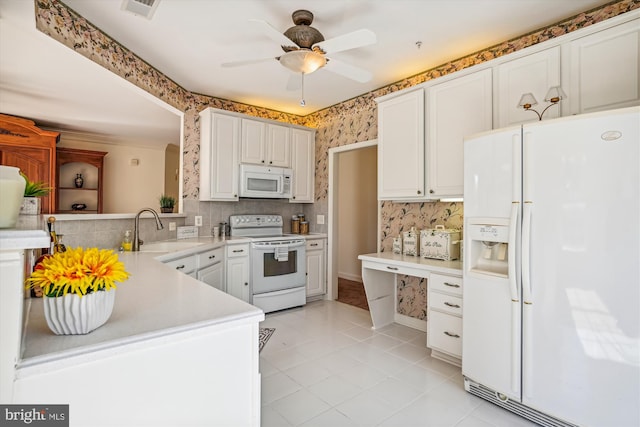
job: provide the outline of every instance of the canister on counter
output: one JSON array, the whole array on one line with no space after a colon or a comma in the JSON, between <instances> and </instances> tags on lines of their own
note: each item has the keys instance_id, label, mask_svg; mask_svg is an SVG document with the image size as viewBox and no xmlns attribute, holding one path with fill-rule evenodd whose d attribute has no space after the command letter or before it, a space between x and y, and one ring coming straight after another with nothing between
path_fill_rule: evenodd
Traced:
<instances>
[{"instance_id":1,"label":"canister on counter","mask_svg":"<svg viewBox=\"0 0 640 427\"><path fill-rule=\"evenodd\" d=\"M291 233L297 234L300 233L300 220L298 216L297 215L293 215L292 217L291 224Z\"/></svg>"},{"instance_id":2,"label":"canister on counter","mask_svg":"<svg viewBox=\"0 0 640 427\"><path fill-rule=\"evenodd\" d=\"M303 213L299 213L298 215L297 213L297 216L300 221L301 222L305 221L305 215Z\"/></svg>"},{"instance_id":3,"label":"canister on counter","mask_svg":"<svg viewBox=\"0 0 640 427\"><path fill-rule=\"evenodd\" d=\"M415 227L411 227L410 231L403 232L403 254L410 256L418 256L419 244L419 237Z\"/></svg>"},{"instance_id":4,"label":"canister on counter","mask_svg":"<svg viewBox=\"0 0 640 427\"><path fill-rule=\"evenodd\" d=\"M395 254L402 254L402 250L403 244L401 235L397 236L398 237L393 238L393 242L392 251Z\"/></svg>"},{"instance_id":5,"label":"canister on counter","mask_svg":"<svg viewBox=\"0 0 640 427\"><path fill-rule=\"evenodd\" d=\"M309 225L308 221L301 221L300 224L300 234L308 234L309 232Z\"/></svg>"}]
</instances>

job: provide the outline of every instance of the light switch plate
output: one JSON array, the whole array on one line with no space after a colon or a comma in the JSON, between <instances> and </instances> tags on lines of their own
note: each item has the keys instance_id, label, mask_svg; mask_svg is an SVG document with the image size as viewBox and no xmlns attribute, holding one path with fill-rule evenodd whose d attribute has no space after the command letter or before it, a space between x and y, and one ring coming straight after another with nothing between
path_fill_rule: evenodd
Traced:
<instances>
[{"instance_id":1,"label":"light switch plate","mask_svg":"<svg viewBox=\"0 0 640 427\"><path fill-rule=\"evenodd\" d=\"M170 222L169 225L169 231L175 231L176 229L176 222Z\"/></svg>"},{"instance_id":2,"label":"light switch plate","mask_svg":"<svg viewBox=\"0 0 640 427\"><path fill-rule=\"evenodd\" d=\"M321 225L325 224L325 216L323 215L318 214L317 217L316 223L319 225Z\"/></svg>"},{"instance_id":3,"label":"light switch plate","mask_svg":"<svg viewBox=\"0 0 640 427\"><path fill-rule=\"evenodd\" d=\"M199 227L203 225L202 218L202 216L195 216L195 220L194 222L195 226Z\"/></svg>"}]
</instances>

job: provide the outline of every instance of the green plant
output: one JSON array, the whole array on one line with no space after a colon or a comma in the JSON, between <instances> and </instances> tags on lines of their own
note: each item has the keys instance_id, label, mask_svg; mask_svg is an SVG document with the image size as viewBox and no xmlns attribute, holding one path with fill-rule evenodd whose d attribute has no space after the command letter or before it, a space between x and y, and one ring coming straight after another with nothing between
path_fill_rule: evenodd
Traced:
<instances>
[{"instance_id":1,"label":"green plant","mask_svg":"<svg viewBox=\"0 0 640 427\"><path fill-rule=\"evenodd\" d=\"M173 208L177 200L173 197L169 196L162 194L159 199L161 209L162 208Z\"/></svg>"},{"instance_id":2,"label":"green plant","mask_svg":"<svg viewBox=\"0 0 640 427\"><path fill-rule=\"evenodd\" d=\"M39 182L31 181L28 178L25 174L21 173L26 182L24 193L24 197L40 197L48 195L51 190L51 187L48 187L46 182L40 181Z\"/></svg>"}]
</instances>

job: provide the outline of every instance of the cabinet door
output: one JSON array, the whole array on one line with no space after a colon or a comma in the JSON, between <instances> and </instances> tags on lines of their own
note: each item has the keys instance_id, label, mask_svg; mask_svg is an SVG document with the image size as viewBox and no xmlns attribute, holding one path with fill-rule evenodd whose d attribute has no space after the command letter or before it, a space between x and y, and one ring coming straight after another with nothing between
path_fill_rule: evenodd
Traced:
<instances>
[{"instance_id":1,"label":"cabinet door","mask_svg":"<svg viewBox=\"0 0 640 427\"><path fill-rule=\"evenodd\" d=\"M419 89L378 103L378 198L388 200L415 200L424 199L425 192L424 155L424 91Z\"/></svg>"},{"instance_id":2,"label":"cabinet door","mask_svg":"<svg viewBox=\"0 0 640 427\"><path fill-rule=\"evenodd\" d=\"M288 168L291 167L290 131L289 127L271 124L267 124L267 164L275 166Z\"/></svg>"},{"instance_id":3,"label":"cabinet door","mask_svg":"<svg viewBox=\"0 0 640 427\"><path fill-rule=\"evenodd\" d=\"M640 22L636 20L589 35L571 42L569 46L570 51L569 84L568 100L571 115L626 107L640 104Z\"/></svg>"},{"instance_id":4,"label":"cabinet door","mask_svg":"<svg viewBox=\"0 0 640 427\"><path fill-rule=\"evenodd\" d=\"M249 267L249 261L248 257L240 257L227 260L227 276L226 285L227 293L246 302L250 302Z\"/></svg>"},{"instance_id":5,"label":"cabinet door","mask_svg":"<svg viewBox=\"0 0 640 427\"><path fill-rule=\"evenodd\" d=\"M533 108L540 112L548 105L544 100L549 88L560 85L560 47L555 47L516 59L499 65L496 70L497 82L497 119L496 128L505 127L539 120L534 112L518 107L521 96L526 93L532 93L538 102ZM546 111L544 115L545 119L560 117L560 104Z\"/></svg>"},{"instance_id":6,"label":"cabinet door","mask_svg":"<svg viewBox=\"0 0 640 427\"><path fill-rule=\"evenodd\" d=\"M306 252L306 261L307 275L306 292L307 298L315 296L326 294L325 286L326 282L325 277L326 277L325 270L325 259L324 250L313 250Z\"/></svg>"},{"instance_id":7,"label":"cabinet door","mask_svg":"<svg viewBox=\"0 0 640 427\"><path fill-rule=\"evenodd\" d=\"M241 119L241 163L261 164L265 164L266 154L265 123L263 122L247 119Z\"/></svg>"},{"instance_id":8,"label":"cabinet door","mask_svg":"<svg viewBox=\"0 0 640 427\"><path fill-rule=\"evenodd\" d=\"M315 132L311 130L298 129L294 128L291 131L291 144L292 158L293 180L292 197L289 202L302 203L314 203L315 151Z\"/></svg>"},{"instance_id":9,"label":"cabinet door","mask_svg":"<svg viewBox=\"0 0 640 427\"><path fill-rule=\"evenodd\" d=\"M433 86L428 89L428 136L427 140L428 152L427 156L428 172L428 196L436 198L445 197L462 197L464 176L463 165L463 143L464 137L483 131L492 129L492 73L490 68Z\"/></svg>"},{"instance_id":10,"label":"cabinet door","mask_svg":"<svg viewBox=\"0 0 640 427\"><path fill-rule=\"evenodd\" d=\"M207 284L224 292L225 288L223 262L220 261L210 266L198 271L197 275L197 279Z\"/></svg>"},{"instance_id":11,"label":"cabinet door","mask_svg":"<svg viewBox=\"0 0 640 427\"><path fill-rule=\"evenodd\" d=\"M238 200L238 176L240 133L240 118L213 112L208 109L200 113L201 119L200 173L200 200L208 200L231 201Z\"/></svg>"}]
</instances>

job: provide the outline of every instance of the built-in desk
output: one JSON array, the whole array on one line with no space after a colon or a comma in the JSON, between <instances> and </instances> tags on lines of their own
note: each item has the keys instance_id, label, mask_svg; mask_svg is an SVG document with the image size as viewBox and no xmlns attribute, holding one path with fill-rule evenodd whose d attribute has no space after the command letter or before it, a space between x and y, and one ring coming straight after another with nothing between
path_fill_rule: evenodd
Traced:
<instances>
[{"instance_id":1,"label":"built-in desk","mask_svg":"<svg viewBox=\"0 0 640 427\"><path fill-rule=\"evenodd\" d=\"M395 254L388 252L381 252L361 255L357 256L362 262L362 277L374 329L379 329L394 322L414 327L406 321L408 317L397 314L397 274L426 278L429 288L427 316L430 323L422 329L428 330L427 346L432 348L432 356L439 357L452 363L459 364L461 344L461 330L448 330L457 326L458 319L461 327L462 261L445 261ZM433 298L433 304L444 304L445 309L431 304L431 291L447 298L457 298L454 303L440 298ZM445 316L439 322L431 321L431 310L435 310L437 316ZM458 306L460 314L451 311L450 307ZM431 282L441 288L431 289ZM434 339L429 340L431 334Z\"/></svg>"}]
</instances>

